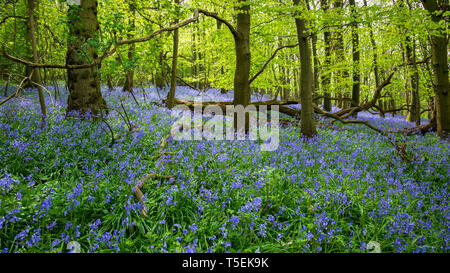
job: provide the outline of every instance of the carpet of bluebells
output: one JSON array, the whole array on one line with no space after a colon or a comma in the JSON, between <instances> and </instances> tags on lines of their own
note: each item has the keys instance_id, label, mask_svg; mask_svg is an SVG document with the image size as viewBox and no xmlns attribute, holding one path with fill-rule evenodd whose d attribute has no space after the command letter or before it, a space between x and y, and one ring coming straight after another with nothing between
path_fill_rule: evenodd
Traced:
<instances>
[{"instance_id":1,"label":"carpet of bluebells","mask_svg":"<svg viewBox=\"0 0 450 273\"><path fill-rule=\"evenodd\" d=\"M341 129L320 127L317 136L309 140L301 139L299 126L283 126L280 130L280 146L276 152L261 151L258 141L176 141L169 139L166 150L174 154L157 158L160 141L169 131L175 119L169 110L156 103L168 93L151 88L135 89L138 104L119 89L111 91L101 89L111 110L107 119L115 134L124 136L112 144L109 130L105 123L65 117L67 96L46 98L48 109L47 123L42 125L36 91L31 90L0 107L0 252L68 252L67 246L72 240L80 243L83 252L369 252L368 243L374 241L379 243L382 252L448 252L450 247L449 181L450 177L450 145L438 139L434 134L405 136L392 134L398 141L405 144L410 161L401 159L396 149L385 137L361 125L338 125ZM403 128L413 126L401 116L383 118L367 113L360 113L359 117L380 128ZM203 93L185 87L177 87L177 98L188 99L203 96L204 100L232 100L232 92L225 95L213 89ZM140 203L131 190L147 172L174 177L168 180L149 180L142 189L146 197ZM128 134L125 114L120 105L122 98L129 120L139 129ZM149 209L146 217L140 213L144 205ZM269 98L253 95L252 101Z\"/></svg>"}]
</instances>

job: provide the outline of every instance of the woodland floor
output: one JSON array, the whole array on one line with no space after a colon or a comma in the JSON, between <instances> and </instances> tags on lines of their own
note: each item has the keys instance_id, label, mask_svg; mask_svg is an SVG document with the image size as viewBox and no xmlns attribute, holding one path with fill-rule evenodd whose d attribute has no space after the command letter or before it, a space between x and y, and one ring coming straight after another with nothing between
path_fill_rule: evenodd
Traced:
<instances>
[{"instance_id":1,"label":"woodland floor","mask_svg":"<svg viewBox=\"0 0 450 273\"><path fill-rule=\"evenodd\" d=\"M69 241L79 241L82 252L368 252L367 245L372 241L379 243L382 252L448 252L450 247L449 183L450 179L450 145L441 141L433 134L404 136L393 134L394 138L405 145L405 161L386 137L363 126L337 124L337 128L319 127L317 136L310 140L301 139L299 126L283 126L280 132L280 147L274 152L260 151L258 141L175 141L168 139L165 151L174 153L158 157L161 140L169 131L174 120L169 110L151 102L160 101L155 88L145 88L146 100L139 87L135 91L139 106L128 96L123 103L129 119L137 129L129 134L120 99L124 94L118 89L114 91L102 90L109 106L113 107L107 119L116 136L123 135L110 146L111 136L106 124L64 118L66 94L52 101L47 95L48 114L47 125L41 126L36 91L30 91L0 107L0 252L66 252ZM367 113L360 113L359 117L381 128L401 128L413 126L401 116L383 118ZM138 201L131 189L148 173L174 177L169 179L150 179L143 185L144 203ZM203 95L203 100L232 100L232 93L223 95L215 89ZM178 86L176 98L191 99L199 95L198 91ZM149 208L146 217L141 213L143 206ZM162 99L167 92L161 92Z\"/></svg>"}]
</instances>

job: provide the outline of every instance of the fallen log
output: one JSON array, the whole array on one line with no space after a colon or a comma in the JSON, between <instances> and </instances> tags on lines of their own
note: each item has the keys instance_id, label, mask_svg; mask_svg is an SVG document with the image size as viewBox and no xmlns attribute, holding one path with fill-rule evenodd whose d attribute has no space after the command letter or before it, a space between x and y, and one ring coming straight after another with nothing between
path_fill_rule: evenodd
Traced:
<instances>
[{"instance_id":1,"label":"fallen log","mask_svg":"<svg viewBox=\"0 0 450 273\"><path fill-rule=\"evenodd\" d=\"M382 130L375 127L366 121L360 120L346 120L346 118L352 115L356 112L360 112L363 109L370 109L377 100L372 100L372 102L366 103L363 107L358 106L342 110L336 113L332 113L325 111L316 105L314 105L314 112L326 117L328 117L346 124L360 124L365 126L382 134L395 132L388 130ZM251 102L250 104L257 106L262 105L266 105L268 106L275 105L279 106L279 112L295 118L299 120L301 111L287 107L286 105L300 104L299 100L278 101L274 100L269 101L259 102ZM396 131L398 133L404 133L411 134L419 130L422 135L431 130L436 130L436 121L432 119L429 123L422 125ZM233 101L205 101L201 102L202 110L207 106L214 105L220 106L224 113L227 105L233 105ZM188 106L191 111L194 111L194 107L198 107L201 106L193 101L185 100L175 98L175 104L184 105Z\"/></svg>"},{"instance_id":2,"label":"fallen log","mask_svg":"<svg viewBox=\"0 0 450 273\"><path fill-rule=\"evenodd\" d=\"M272 101L255 102L251 102L250 105L261 106L265 105L266 106L279 106L279 112L286 114L295 118L300 118L300 110L293 109L285 106L286 105L292 105L301 103L297 100L282 101L278 101L270 100ZM226 106L233 105L233 101L202 101L201 103L197 103L194 101L184 100L176 98L174 100L175 105L186 105L191 111L195 111L195 107L202 107L202 112L205 107L214 105L215 106L219 106L224 113L226 112ZM162 101L165 103L165 100Z\"/></svg>"}]
</instances>

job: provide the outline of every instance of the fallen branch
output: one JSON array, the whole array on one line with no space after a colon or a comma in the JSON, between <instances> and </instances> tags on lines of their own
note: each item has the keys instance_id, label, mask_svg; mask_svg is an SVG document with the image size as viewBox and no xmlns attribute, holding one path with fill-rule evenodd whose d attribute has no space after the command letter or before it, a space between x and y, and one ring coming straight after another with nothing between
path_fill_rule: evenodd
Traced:
<instances>
[{"instance_id":1,"label":"fallen branch","mask_svg":"<svg viewBox=\"0 0 450 273\"><path fill-rule=\"evenodd\" d=\"M172 179L175 177L171 176L166 176L160 175L153 173L149 173L144 176L133 188L132 186L132 191L136 197L139 201L143 202L143 199L144 195L141 190L145 183L150 179ZM159 154L152 157L151 159L158 159L165 155L172 155L174 154L170 152L166 152L162 151L167 147L167 142L171 135L173 130L170 130L161 140L160 145ZM144 205L144 207L141 211L142 215L146 216L148 212L148 210ZM177 129L181 127L181 123L177 128Z\"/></svg>"},{"instance_id":2,"label":"fallen branch","mask_svg":"<svg viewBox=\"0 0 450 273\"><path fill-rule=\"evenodd\" d=\"M346 120L335 114L327 112L323 110L316 106L315 105L314 109L324 116L332 118L341 122L345 124L361 124L366 126L371 129L376 131L384 135L387 131L377 128L370 124L369 122L361 120Z\"/></svg>"},{"instance_id":3,"label":"fallen branch","mask_svg":"<svg viewBox=\"0 0 450 273\"><path fill-rule=\"evenodd\" d=\"M18 96L21 90L22 90L25 83L27 79L30 80L33 72L27 77L24 77L24 78L20 83L16 91L6 98L4 100L0 101L0 106L2 105L11 99Z\"/></svg>"},{"instance_id":4,"label":"fallen branch","mask_svg":"<svg viewBox=\"0 0 450 273\"><path fill-rule=\"evenodd\" d=\"M153 179L170 179L174 177L170 176L162 176L157 174L151 173L150 174L146 174L132 189L132 191L136 197L139 201L143 202L144 198L144 195L142 191L141 190L142 188L148 180ZM141 214L145 216L147 216L148 210L146 206L143 206L145 207L141 210Z\"/></svg>"},{"instance_id":5,"label":"fallen branch","mask_svg":"<svg viewBox=\"0 0 450 273\"><path fill-rule=\"evenodd\" d=\"M394 66L391 71L387 77L380 85L376 87L374 94L371 100L361 105L360 105L345 109L343 109L335 113L336 116L341 116L339 117L345 118L359 112L368 110L376 105L376 103L381 96L381 92L383 88L390 84L393 77L395 73L400 67L410 65L426 63L431 57L429 56L424 59L424 60L413 63L405 63L398 65Z\"/></svg>"}]
</instances>

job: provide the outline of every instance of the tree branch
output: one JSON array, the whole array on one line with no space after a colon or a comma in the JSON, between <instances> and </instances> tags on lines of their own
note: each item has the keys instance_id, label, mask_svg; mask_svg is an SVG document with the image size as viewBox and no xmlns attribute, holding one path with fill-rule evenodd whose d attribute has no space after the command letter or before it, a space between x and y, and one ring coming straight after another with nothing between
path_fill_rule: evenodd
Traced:
<instances>
[{"instance_id":1,"label":"tree branch","mask_svg":"<svg viewBox=\"0 0 450 273\"><path fill-rule=\"evenodd\" d=\"M198 9L198 12L203 14L206 16L214 18L216 20L221 22L226 25L231 32L235 38L240 36L239 35L239 34L236 30L231 24L231 23L220 17L215 13L207 11L202 9Z\"/></svg>"},{"instance_id":2,"label":"tree branch","mask_svg":"<svg viewBox=\"0 0 450 273\"><path fill-rule=\"evenodd\" d=\"M265 70L267 66L275 57L279 50L286 48L290 48L295 47L299 45L299 43L295 43L297 44L289 45L282 46L276 49L272 55L263 65L257 73L249 80L249 84L250 84Z\"/></svg>"},{"instance_id":3,"label":"tree branch","mask_svg":"<svg viewBox=\"0 0 450 273\"><path fill-rule=\"evenodd\" d=\"M102 56L96 59L92 62L87 64L77 65L72 65L44 64L40 64L31 62L9 55L6 51L4 45L0 54L0 55L15 62L21 63L26 65L30 67L45 68L68 69L79 69L88 68L101 64L102 60L114 54L119 46L124 45L138 43L147 41L160 34L161 33L175 30L198 20L199 12L198 14L198 9L195 9L193 17L177 24L172 26L160 29L145 37L125 40L117 41L111 51L108 51L111 46L110 44L107 49Z\"/></svg>"},{"instance_id":4,"label":"tree branch","mask_svg":"<svg viewBox=\"0 0 450 273\"><path fill-rule=\"evenodd\" d=\"M0 21L0 25L1 25L7 21L7 19L13 18L25 20L29 19L27 17L19 16L7 16L5 17Z\"/></svg>"},{"instance_id":5,"label":"tree branch","mask_svg":"<svg viewBox=\"0 0 450 273\"><path fill-rule=\"evenodd\" d=\"M365 104L341 110L334 114L343 118L347 117L350 115L354 114L356 112L364 111L374 107L374 106L379 98L381 97L381 93L382 89L391 83L391 80L395 73L400 67L410 65L426 63L431 57L432 56L427 56L424 60L413 63L409 62L410 63L404 63L393 67L387 78L378 86L376 88L372 99L366 103Z\"/></svg>"}]
</instances>

